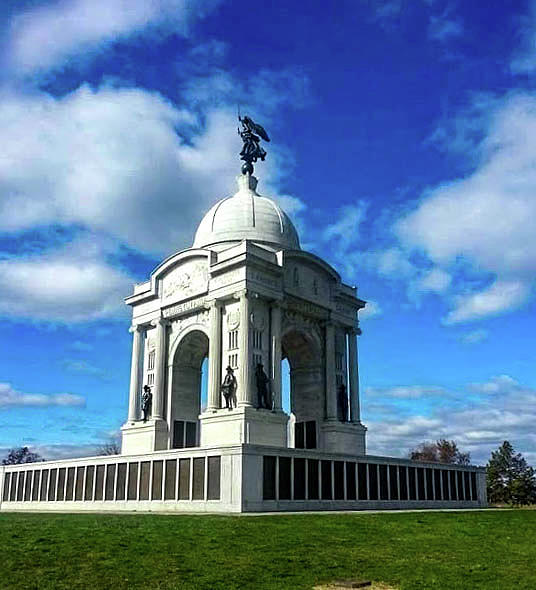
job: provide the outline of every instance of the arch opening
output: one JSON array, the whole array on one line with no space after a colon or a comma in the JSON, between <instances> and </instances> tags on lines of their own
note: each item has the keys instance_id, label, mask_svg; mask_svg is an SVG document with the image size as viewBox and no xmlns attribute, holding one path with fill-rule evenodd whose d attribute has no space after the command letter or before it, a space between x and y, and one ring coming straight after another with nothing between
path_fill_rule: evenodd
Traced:
<instances>
[{"instance_id":1,"label":"arch opening","mask_svg":"<svg viewBox=\"0 0 536 590\"><path fill-rule=\"evenodd\" d=\"M283 409L290 415L288 436L289 446L297 448L318 448L319 430L319 425L325 414L325 402L323 360L319 338L313 333L301 329L293 328L284 334L282 341L282 365L281 369L282 381Z\"/></svg>"},{"instance_id":2,"label":"arch opening","mask_svg":"<svg viewBox=\"0 0 536 590\"><path fill-rule=\"evenodd\" d=\"M171 448L181 448L199 446L200 435L199 420L199 415L206 404L209 340L205 333L200 330L193 330L185 335L180 341L174 354L171 370L171 381L169 411L170 443Z\"/></svg>"}]
</instances>

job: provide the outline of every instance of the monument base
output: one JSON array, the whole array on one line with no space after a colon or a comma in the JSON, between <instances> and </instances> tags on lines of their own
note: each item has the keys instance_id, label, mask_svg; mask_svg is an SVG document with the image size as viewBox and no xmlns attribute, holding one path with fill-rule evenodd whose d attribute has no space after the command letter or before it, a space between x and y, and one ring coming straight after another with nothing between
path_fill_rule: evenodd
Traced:
<instances>
[{"instance_id":1,"label":"monument base","mask_svg":"<svg viewBox=\"0 0 536 590\"><path fill-rule=\"evenodd\" d=\"M359 455L365 455L366 451L365 444L365 440L367 428L360 423L345 423L337 421L325 421L320 425L323 452L340 453Z\"/></svg>"},{"instance_id":2,"label":"monument base","mask_svg":"<svg viewBox=\"0 0 536 590\"><path fill-rule=\"evenodd\" d=\"M151 419L144 422L142 421L128 422L121 427L122 439L122 454L128 455L133 454L149 453L155 451L168 449L168 429L166 421L159 419Z\"/></svg>"},{"instance_id":3,"label":"monument base","mask_svg":"<svg viewBox=\"0 0 536 590\"><path fill-rule=\"evenodd\" d=\"M251 444L283 447L287 447L287 428L288 416L282 411L278 412L246 406L242 406L232 409L221 409L205 412L199 416L201 428L200 447L239 444Z\"/></svg>"}]
</instances>

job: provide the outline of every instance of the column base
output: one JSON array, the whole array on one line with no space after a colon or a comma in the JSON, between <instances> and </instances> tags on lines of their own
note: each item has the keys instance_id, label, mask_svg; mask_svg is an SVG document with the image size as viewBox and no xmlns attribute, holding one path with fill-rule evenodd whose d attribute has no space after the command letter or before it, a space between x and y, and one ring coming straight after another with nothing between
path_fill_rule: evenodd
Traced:
<instances>
[{"instance_id":1,"label":"column base","mask_svg":"<svg viewBox=\"0 0 536 590\"><path fill-rule=\"evenodd\" d=\"M167 421L159 419L151 419L144 422L142 421L128 422L121 427L122 439L122 447L121 454L126 455L139 454L168 449L169 438Z\"/></svg>"},{"instance_id":2,"label":"column base","mask_svg":"<svg viewBox=\"0 0 536 590\"><path fill-rule=\"evenodd\" d=\"M287 447L287 429L288 415L281 411L275 412L264 409L259 409L249 406L241 406L232 410L224 409L212 410L199 415L201 433L200 440L200 446L210 446L232 444L253 444L283 447Z\"/></svg>"},{"instance_id":3,"label":"column base","mask_svg":"<svg viewBox=\"0 0 536 590\"><path fill-rule=\"evenodd\" d=\"M356 455L365 455L366 451L366 434L367 428L360 423L329 421L321 422L320 428L322 444L322 450L328 452L349 454Z\"/></svg>"}]
</instances>

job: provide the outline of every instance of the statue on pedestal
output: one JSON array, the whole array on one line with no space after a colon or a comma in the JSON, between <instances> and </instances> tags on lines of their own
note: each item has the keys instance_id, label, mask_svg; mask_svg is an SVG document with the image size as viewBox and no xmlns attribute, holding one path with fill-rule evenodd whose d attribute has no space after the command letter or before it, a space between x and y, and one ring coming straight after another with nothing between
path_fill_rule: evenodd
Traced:
<instances>
[{"instance_id":1,"label":"statue on pedestal","mask_svg":"<svg viewBox=\"0 0 536 590\"><path fill-rule=\"evenodd\" d=\"M152 395L150 387L146 384L143 389L142 400L143 423L144 421L145 423L150 416L152 408Z\"/></svg>"},{"instance_id":2,"label":"statue on pedestal","mask_svg":"<svg viewBox=\"0 0 536 590\"><path fill-rule=\"evenodd\" d=\"M342 422L348 422L348 399L346 387L344 383L340 383L337 394L339 420Z\"/></svg>"},{"instance_id":3,"label":"statue on pedestal","mask_svg":"<svg viewBox=\"0 0 536 590\"><path fill-rule=\"evenodd\" d=\"M228 366L226 370L227 372L221 387L221 391L224 397L227 409L232 410L236 405L236 397L237 381L233 371L232 367Z\"/></svg>"},{"instance_id":4,"label":"statue on pedestal","mask_svg":"<svg viewBox=\"0 0 536 590\"><path fill-rule=\"evenodd\" d=\"M258 363L256 369L255 375L257 391L257 408L272 409L272 401L270 392L269 387L269 379L265 372L261 363Z\"/></svg>"},{"instance_id":5,"label":"statue on pedestal","mask_svg":"<svg viewBox=\"0 0 536 590\"><path fill-rule=\"evenodd\" d=\"M249 116L239 117L239 120L242 125L242 129L238 129L238 133L243 141L243 147L239 157L244 161L242 168L242 174L253 174L253 162L260 158L263 162L266 156L266 151L260 145L260 139L269 142L270 140L266 132L262 126L255 123Z\"/></svg>"}]
</instances>

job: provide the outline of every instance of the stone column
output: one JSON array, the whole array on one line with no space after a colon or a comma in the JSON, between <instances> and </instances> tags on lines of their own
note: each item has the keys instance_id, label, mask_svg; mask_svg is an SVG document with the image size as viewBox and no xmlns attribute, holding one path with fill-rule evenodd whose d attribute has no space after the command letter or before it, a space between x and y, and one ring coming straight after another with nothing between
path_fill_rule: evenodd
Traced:
<instances>
[{"instance_id":1,"label":"stone column","mask_svg":"<svg viewBox=\"0 0 536 590\"><path fill-rule=\"evenodd\" d=\"M330 421L336 421L338 417L337 406L337 397L335 371L335 325L331 322L327 322L325 326L325 375L326 397L326 418Z\"/></svg>"},{"instance_id":2,"label":"stone column","mask_svg":"<svg viewBox=\"0 0 536 590\"><path fill-rule=\"evenodd\" d=\"M222 375L221 364L221 303L215 300L210 303L209 314L209 325L210 329L209 348L209 361L208 388L207 411L214 411L221 407L221 396L220 391Z\"/></svg>"},{"instance_id":3,"label":"stone column","mask_svg":"<svg viewBox=\"0 0 536 590\"><path fill-rule=\"evenodd\" d=\"M359 392L358 354L357 347L357 336L360 332L359 329L351 329L348 333L348 351L349 373L349 385L350 407L350 421L354 423L360 423Z\"/></svg>"},{"instance_id":4,"label":"stone column","mask_svg":"<svg viewBox=\"0 0 536 590\"><path fill-rule=\"evenodd\" d=\"M254 406L253 393L250 382L250 331L249 327L250 307L249 295L247 291L240 292L240 341L239 362L238 405L243 406Z\"/></svg>"},{"instance_id":5,"label":"stone column","mask_svg":"<svg viewBox=\"0 0 536 590\"><path fill-rule=\"evenodd\" d=\"M273 407L275 411L282 411L282 391L281 368L281 358L282 354L281 347L281 307L279 302L274 302L271 306L271 359L272 363L270 376L272 389L273 401Z\"/></svg>"},{"instance_id":6,"label":"stone column","mask_svg":"<svg viewBox=\"0 0 536 590\"><path fill-rule=\"evenodd\" d=\"M156 338L155 361L155 380L152 403L152 418L159 420L163 420L164 400L165 367L164 367L166 356L166 332L167 322L164 318L160 318L154 321L152 325L156 326Z\"/></svg>"},{"instance_id":7,"label":"stone column","mask_svg":"<svg viewBox=\"0 0 536 590\"><path fill-rule=\"evenodd\" d=\"M136 326L132 326L129 330L133 335L132 355L131 366L130 384L128 414L128 422L135 422L138 418L138 410L140 391L140 378L141 368L140 363L141 357L143 329L140 325Z\"/></svg>"}]
</instances>

